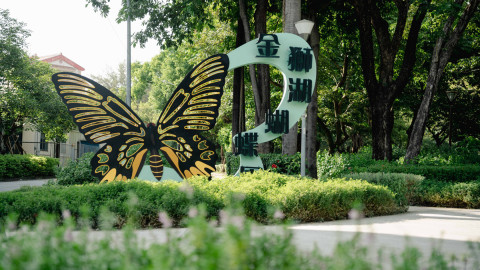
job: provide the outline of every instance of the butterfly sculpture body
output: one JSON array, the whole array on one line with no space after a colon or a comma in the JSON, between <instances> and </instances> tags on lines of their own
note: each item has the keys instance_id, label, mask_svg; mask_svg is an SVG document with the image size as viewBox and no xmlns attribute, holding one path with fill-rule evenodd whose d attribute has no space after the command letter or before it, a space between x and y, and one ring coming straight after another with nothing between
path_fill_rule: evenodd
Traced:
<instances>
[{"instance_id":1,"label":"butterfly sculpture body","mask_svg":"<svg viewBox=\"0 0 480 270\"><path fill-rule=\"evenodd\" d=\"M199 134L213 128L217 118L229 63L227 55L216 55L206 59L199 64L187 75L174 92L160 116L156 124L151 123L146 126L136 114L122 101L109 90L92 80L77 74L64 72L53 74L52 79L58 92L73 118L79 129L89 143L104 144L97 152L91 162L93 175L103 181L125 180L137 177L143 166L148 151L150 151L150 167L154 176L160 181L163 174L163 164L160 154L161 152L175 171L183 178L199 175L209 176L215 169L216 155L211 143Z\"/></svg>"}]
</instances>

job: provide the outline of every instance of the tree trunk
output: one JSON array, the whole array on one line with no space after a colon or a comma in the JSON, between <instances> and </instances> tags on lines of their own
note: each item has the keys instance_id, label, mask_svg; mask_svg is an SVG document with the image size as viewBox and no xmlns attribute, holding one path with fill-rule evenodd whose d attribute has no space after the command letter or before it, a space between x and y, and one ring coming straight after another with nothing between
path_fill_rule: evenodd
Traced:
<instances>
[{"instance_id":1,"label":"tree trunk","mask_svg":"<svg viewBox=\"0 0 480 270\"><path fill-rule=\"evenodd\" d=\"M270 82L269 65L261 64L257 65L259 96L260 100L257 102L256 100L257 110L255 116L255 125L257 126L264 122L265 122L265 116L266 112L270 109ZM261 33L267 33L266 23L267 17L267 8L268 0L257 0L257 5L255 13L255 30L257 38ZM273 142L269 141L258 145L258 153L271 153L273 150Z\"/></svg>"},{"instance_id":2,"label":"tree trunk","mask_svg":"<svg viewBox=\"0 0 480 270\"><path fill-rule=\"evenodd\" d=\"M380 97L377 98L371 101L370 109L372 120L372 158L376 160L392 160L392 145L391 136L393 128L394 120L394 115L391 103Z\"/></svg>"},{"instance_id":3,"label":"tree trunk","mask_svg":"<svg viewBox=\"0 0 480 270\"><path fill-rule=\"evenodd\" d=\"M245 90L244 83L244 67L239 67L234 70L233 80L233 84L232 117L232 137L241 132L244 131L245 125L244 106L245 108L244 91ZM240 16L239 16L237 24L236 49L245 43L243 24Z\"/></svg>"},{"instance_id":4,"label":"tree trunk","mask_svg":"<svg viewBox=\"0 0 480 270\"><path fill-rule=\"evenodd\" d=\"M257 79L255 71L255 68L253 64L249 64L249 73L251 81L252 91L254 96L255 108L255 114L258 115L260 111L258 111L261 106L261 94L257 84ZM251 40L250 33L249 21L247 13L247 7L245 1L246 0L239 0L239 15L241 19L243 27L245 40L245 44Z\"/></svg>"},{"instance_id":5,"label":"tree trunk","mask_svg":"<svg viewBox=\"0 0 480 270\"><path fill-rule=\"evenodd\" d=\"M317 74L317 79L315 84L313 87L313 92L311 100L307 108L306 128L306 174L313 178L317 178L316 154L318 146L317 139L317 123L318 107L317 103L318 97L316 89L317 89L318 79L318 72ZM310 45L313 50L313 57L318 71L318 63L317 61L319 53L319 42L320 38L317 24L315 24L312 31L310 39ZM310 17L311 20L316 21L315 14Z\"/></svg>"},{"instance_id":6,"label":"tree trunk","mask_svg":"<svg viewBox=\"0 0 480 270\"><path fill-rule=\"evenodd\" d=\"M449 60L454 48L458 42L470 20L476 11L479 4L480 0L473 0L468 3L458 21L454 30L452 32L452 27L458 15L458 11L454 10L445 23L443 29L443 34L437 40L432 55L432 59L425 89L421 104L417 112L417 116L414 122L405 157L407 161L414 159L420 152L429 112L431 104L445 67ZM463 0L456 0L455 3L462 6Z\"/></svg>"},{"instance_id":7,"label":"tree trunk","mask_svg":"<svg viewBox=\"0 0 480 270\"><path fill-rule=\"evenodd\" d=\"M287 33L298 34L295 28L294 23L301 20L301 0L283 0L283 32ZM282 154L292 155L296 153L298 149L298 143L297 145L298 135L298 123L295 123L289 130L288 134L282 134Z\"/></svg>"}]
</instances>

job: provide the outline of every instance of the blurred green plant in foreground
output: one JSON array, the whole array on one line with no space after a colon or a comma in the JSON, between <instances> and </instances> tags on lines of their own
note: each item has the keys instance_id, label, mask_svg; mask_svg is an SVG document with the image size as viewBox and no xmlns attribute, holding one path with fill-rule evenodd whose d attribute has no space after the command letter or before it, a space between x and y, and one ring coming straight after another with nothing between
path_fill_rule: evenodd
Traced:
<instances>
[{"instance_id":1,"label":"blurred green plant in foreground","mask_svg":"<svg viewBox=\"0 0 480 270\"><path fill-rule=\"evenodd\" d=\"M39 222L34 226L22 225L18 229L15 215L11 215L1 229L0 240L0 269L165 269L302 269L382 269L386 267L394 269L458 269L479 269L480 247L471 245L471 256L462 258L446 257L435 249L429 257L423 257L419 250L409 247L396 255L386 256L379 251L360 245L358 236L349 241L337 244L332 255L325 256L316 250L309 252L301 251L294 245L292 231L285 228L273 232L263 229L255 223L246 219L241 207L234 207L221 211L218 220L207 220L205 206L191 207L186 222L188 229L171 229L172 221L166 212L160 212L158 218L165 229L156 233L165 237L143 239L139 236L145 232L139 233L134 231L137 213L135 209L138 202L134 194L129 197L129 215L127 224L122 231L112 230L115 216L104 207L100 219L102 232L92 231L88 208L82 210L81 222L76 223L68 210L63 210L63 224L57 226L55 217L44 214L39 215ZM282 220L282 214L278 213L276 217Z\"/></svg>"}]
</instances>

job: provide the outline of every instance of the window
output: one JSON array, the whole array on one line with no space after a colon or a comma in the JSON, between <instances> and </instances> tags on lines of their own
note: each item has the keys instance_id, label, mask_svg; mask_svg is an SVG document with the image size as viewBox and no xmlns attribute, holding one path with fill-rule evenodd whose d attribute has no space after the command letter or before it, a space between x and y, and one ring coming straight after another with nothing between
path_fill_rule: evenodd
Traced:
<instances>
[{"instance_id":1,"label":"window","mask_svg":"<svg viewBox=\"0 0 480 270\"><path fill-rule=\"evenodd\" d=\"M45 135L44 133L41 133L40 140L40 151L48 151L48 143L46 142Z\"/></svg>"}]
</instances>

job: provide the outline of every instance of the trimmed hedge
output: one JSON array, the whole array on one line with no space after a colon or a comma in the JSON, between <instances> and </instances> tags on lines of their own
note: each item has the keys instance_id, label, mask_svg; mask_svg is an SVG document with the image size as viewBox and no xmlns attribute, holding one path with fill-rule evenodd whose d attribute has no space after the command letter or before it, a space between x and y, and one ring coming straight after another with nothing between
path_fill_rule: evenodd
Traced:
<instances>
[{"instance_id":1,"label":"trimmed hedge","mask_svg":"<svg viewBox=\"0 0 480 270\"><path fill-rule=\"evenodd\" d=\"M408 206L418 197L418 191L422 182L425 178L422 176L410 174L392 173L355 173L351 174L344 175L345 178L350 179L359 179L368 181L370 183L387 187L389 189L395 194L395 198L397 205L405 208L405 211L408 210Z\"/></svg>"},{"instance_id":2,"label":"trimmed hedge","mask_svg":"<svg viewBox=\"0 0 480 270\"><path fill-rule=\"evenodd\" d=\"M440 165L410 164L402 164L394 161L390 162L382 160L380 161L373 160L368 152L363 152L356 154L337 154L331 155L324 151L317 152L317 172L319 178L342 177L347 174L358 173L399 173L420 175L426 177L424 179L447 182L468 182L474 180L480 180L480 166L476 164Z\"/></svg>"},{"instance_id":3,"label":"trimmed hedge","mask_svg":"<svg viewBox=\"0 0 480 270\"><path fill-rule=\"evenodd\" d=\"M325 182L311 179L305 179L268 172L257 172L250 174L245 174L240 177L227 177L221 180L209 181L205 178L188 179L188 184L168 181L156 183L141 181L118 182L107 184L91 184L80 186L48 186L37 188L26 188L16 191L0 193L0 219L4 219L9 213L18 213L20 222L35 223L37 216L41 211L59 216L64 209L70 210L74 216L78 217L83 206L88 206L96 227L101 208L106 207L117 216L117 226L123 226L131 209L129 202L133 197L138 199L135 212L142 227L159 226L158 213L163 210L174 220L174 224L178 226L183 218L187 216L190 207L202 204L206 206L208 217L218 216L220 210L233 204L241 204L247 216L257 221L268 222L273 219L273 215L276 209L283 211L286 218L306 222L345 219L354 205L363 204L365 216L386 215L406 211L395 204L394 194L386 188L358 180L346 181L342 179L330 180Z\"/></svg>"},{"instance_id":4,"label":"trimmed hedge","mask_svg":"<svg viewBox=\"0 0 480 270\"><path fill-rule=\"evenodd\" d=\"M25 178L46 177L53 176L58 165L59 164L58 159L48 157L29 155L12 155L8 154L6 155L0 155L0 181L3 180L3 181L16 178Z\"/></svg>"},{"instance_id":5,"label":"trimmed hedge","mask_svg":"<svg viewBox=\"0 0 480 270\"><path fill-rule=\"evenodd\" d=\"M290 156L281 154L269 153L271 154L259 154L264 166L265 170L273 170L276 172L289 175L300 175L300 163L301 161L300 152ZM226 152L226 171L228 175L234 175L237 171L239 167L239 156L235 156L232 152ZM276 168L271 167L275 164Z\"/></svg>"},{"instance_id":6,"label":"trimmed hedge","mask_svg":"<svg viewBox=\"0 0 480 270\"><path fill-rule=\"evenodd\" d=\"M423 181L412 199L412 205L432 206L439 207L469 208L480 209L480 180L462 183L442 182L428 180Z\"/></svg>"},{"instance_id":7,"label":"trimmed hedge","mask_svg":"<svg viewBox=\"0 0 480 270\"><path fill-rule=\"evenodd\" d=\"M404 165L390 163L388 164L375 164L364 167L357 167L351 168L351 172L368 172L375 173L373 172L394 173L405 173L425 176L426 179L444 182L468 182L474 180L480 180L480 165L446 165L442 166L428 165L418 165L414 164Z\"/></svg>"}]
</instances>

